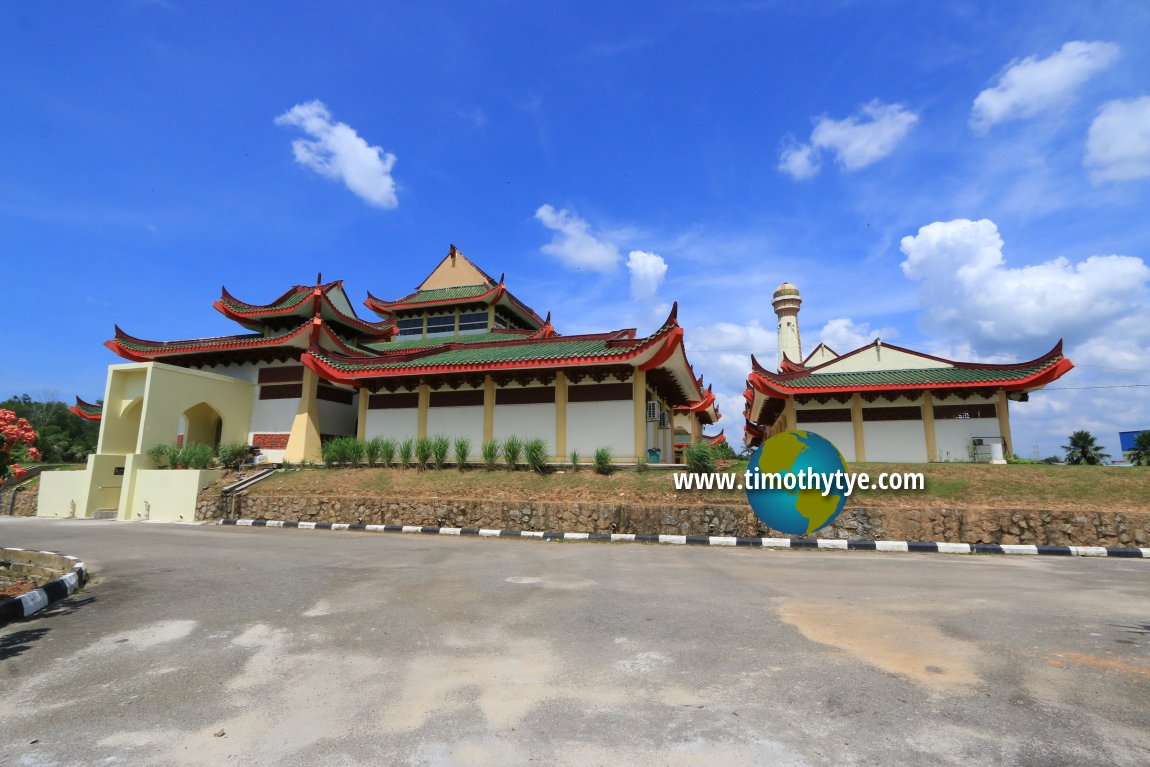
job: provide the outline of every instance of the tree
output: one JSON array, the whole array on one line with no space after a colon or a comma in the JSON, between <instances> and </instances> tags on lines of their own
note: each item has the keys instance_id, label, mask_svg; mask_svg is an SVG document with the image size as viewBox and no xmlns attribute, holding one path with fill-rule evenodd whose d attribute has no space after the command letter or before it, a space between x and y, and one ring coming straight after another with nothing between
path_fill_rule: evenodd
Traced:
<instances>
[{"instance_id":1,"label":"tree","mask_svg":"<svg viewBox=\"0 0 1150 767\"><path fill-rule=\"evenodd\" d=\"M1066 463L1074 465L1097 465L1102 463L1110 457L1097 442L1095 437L1087 430L1079 430L1072 433L1069 438L1069 444L1062 447L1066 454Z\"/></svg>"},{"instance_id":2,"label":"tree","mask_svg":"<svg viewBox=\"0 0 1150 767\"><path fill-rule=\"evenodd\" d=\"M62 463L81 462L90 454L95 452L98 439L99 423L79 418L70 413L66 404L52 397L52 392L42 395L45 399L37 400L26 394L13 397L0 403L0 408L13 411L16 415L27 420L37 435L35 446L46 463Z\"/></svg>"},{"instance_id":3,"label":"tree","mask_svg":"<svg viewBox=\"0 0 1150 767\"><path fill-rule=\"evenodd\" d=\"M1136 466L1150 466L1150 430L1140 432L1135 438L1134 443L1134 448L1126 453L1129 461Z\"/></svg>"},{"instance_id":4,"label":"tree","mask_svg":"<svg viewBox=\"0 0 1150 767\"><path fill-rule=\"evenodd\" d=\"M18 481L24 477L25 470L14 462L14 452L20 451L31 460L38 460L40 456L39 451L33 446L38 436L29 422L10 410L0 408L0 483L7 482L10 476Z\"/></svg>"}]
</instances>

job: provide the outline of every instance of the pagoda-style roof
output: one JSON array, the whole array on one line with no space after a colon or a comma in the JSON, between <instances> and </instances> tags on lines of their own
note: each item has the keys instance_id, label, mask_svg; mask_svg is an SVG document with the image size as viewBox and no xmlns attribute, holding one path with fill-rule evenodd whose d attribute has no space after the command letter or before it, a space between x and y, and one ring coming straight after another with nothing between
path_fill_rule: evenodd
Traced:
<instances>
[{"instance_id":1,"label":"pagoda-style roof","mask_svg":"<svg viewBox=\"0 0 1150 767\"><path fill-rule=\"evenodd\" d=\"M115 337L104 344L119 356L135 362L162 360L176 364L201 365L230 360L259 359L273 359L281 357L296 357L311 346L332 350L350 357L367 356L369 352L343 337L320 318L312 318L281 331L173 341L153 341L136 338L115 327Z\"/></svg>"},{"instance_id":2,"label":"pagoda-style roof","mask_svg":"<svg viewBox=\"0 0 1150 767\"><path fill-rule=\"evenodd\" d=\"M386 301L378 298L369 292L364 304L378 315L389 320L400 314L422 311L444 310L467 306L483 307L492 306L503 308L512 313L529 327L537 329L545 326L545 320L511 293L502 283L482 284L418 290L395 301Z\"/></svg>"},{"instance_id":3,"label":"pagoda-style roof","mask_svg":"<svg viewBox=\"0 0 1150 767\"><path fill-rule=\"evenodd\" d=\"M85 401L77 396L75 404L68 408L69 412L81 418L91 421L100 421L102 417L102 404L92 404Z\"/></svg>"},{"instance_id":4,"label":"pagoda-style roof","mask_svg":"<svg viewBox=\"0 0 1150 767\"><path fill-rule=\"evenodd\" d=\"M500 373L535 372L568 368L625 368L649 371L650 380L672 404L690 404L705 399L682 349L682 329L677 324L677 304L664 324L653 334L638 339L633 328L604 333L561 336L544 320L540 330L528 336L497 333L485 334L486 339L473 341L479 336L454 336L431 346L426 338L415 342L395 342L373 345L378 353L369 357L354 357L311 346L300 360L328 381L372 388L389 379Z\"/></svg>"},{"instance_id":5,"label":"pagoda-style roof","mask_svg":"<svg viewBox=\"0 0 1150 767\"><path fill-rule=\"evenodd\" d=\"M1073 368L1073 363L1064 356L1062 341L1041 357L1025 362L1001 364L949 360L876 340L870 344L812 367L795 369L788 366L781 372L773 372L765 368L752 356L752 371L747 380L745 416L747 420L746 437L749 445L761 439L767 426L782 412L784 401L795 397L844 396L859 393L875 396L916 395L925 391L985 391L1028 392L1037 390L1056 380Z\"/></svg>"},{"instance_id":6,"label":"pagoda-style roof","mask_svg":"<svg viewBox=\"0 0 1150 767\"><path fill-rule=\"evenodd\" d=\"M748 383L769 397L785 398L797 393L817 394L874 390L912 390L981 387L991 386L1009 391L1019 391L1040 388L1072 369L1074 364L1063 356L1061 341L1045 355L1029 362L1001 364L953 361L877 341L815 367L784 373L773 373L766 369L752 356L752 373ZM880 345L886 349L941 363L937 366L899 369L836 371L844 360Z\"/></svg>"},{"instance_id":7,"label":"pagoda-style roof","mask_svg":"<svg viewBox=\"0 0 1150 767\"><path fill-rule=\"evenodd\" d=\"M212 306L229 318L252 330L278 329L288 325L293 325L303 318L319 317L344 331L348 335L370 339L382 339L390 337L396 333L394 323L387 319L381 322L371 322L361 319L356 315L344 290L342 279L328 283L311 286L296 285L269 304L259 305L244 302L231 295L225 287L221 288L221 297Z\"/></svg>"}]
</instances>

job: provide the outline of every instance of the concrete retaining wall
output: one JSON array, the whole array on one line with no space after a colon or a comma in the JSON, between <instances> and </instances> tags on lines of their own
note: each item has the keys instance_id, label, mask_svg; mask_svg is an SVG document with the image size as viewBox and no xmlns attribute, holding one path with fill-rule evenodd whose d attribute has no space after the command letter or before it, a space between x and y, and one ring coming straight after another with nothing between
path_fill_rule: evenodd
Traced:
<instances>
[{"instance_id":1,"label":"concrete retaining wall","mask_svg":"<svg viewBox=\"0 0 1150 767\"><path fill-rule=\"evenodd\" d=\"M196 518L205 520L225 517L295 521L489 528L561 532L606 532L648 534L755 536L778 535L761 523L747 505L680 506L424 499L401 500L353 497L240 496L229 500L204 493L198 500ZM817 532L821 538L1092 546L1146 546L1150 538L1150 513L1019 510L847 508L832 525Z\"/></svg>"}]
</instances>

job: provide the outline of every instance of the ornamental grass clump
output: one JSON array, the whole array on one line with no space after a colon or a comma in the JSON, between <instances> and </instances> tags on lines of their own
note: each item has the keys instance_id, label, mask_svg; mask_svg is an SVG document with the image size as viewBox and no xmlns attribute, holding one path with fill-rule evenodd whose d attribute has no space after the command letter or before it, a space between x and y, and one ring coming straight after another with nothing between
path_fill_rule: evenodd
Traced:
<instances>
[{"instance_id":1,"label":"ornamental grass clump","mask_svg":"<svg viewBox=\"0 0 1150 767\"><path fill-rule=\"evenodd\" d=\"M344 451L343 447L338 440L334 439L321 443L321 457L324 464L329 468L331 468L343 462L344 458Z\"/></svg>"},{"instance_id":2,"label":"ornamental grass clump","mask_svg":"<svg viewBox=\"0 0 1150 767\"><path fill-rule=\"evenodd\" d=\"M447 436L439 435L431 439L431 446L432 460L434 467L438 470L444 469L451 449L451 441Z\"/></svg>"},{"instance_id":3,"label":"ornamental grass clump","mask_svg":"<svg viewBox=\"0 0 1150 767\"><path fill-rule=\"evenodd\" d=\"M471 447L471 440L465 437L457 437L454 442L454 453L457 469L463 471L470 455Z\"/></svg>"},{"instance_id":4,"label":"ornamental grass clump","mask_svg":"<svg viewBox=\"0 0 1150 767\"><path fill-rule=\"evenodd\" d=\"M198 444L190 444L184 448L185 456L185 464L191 469L207 469L210 465L214 457L215 452L210 445L200 443Z\"/></svg>"},{"instance_id":5,"label":"ornamental grass clump","mask_svg":"<svg viewBox=\"0 0 1150 767\"><path fill-rule=\"evenodd\" d=\"M636 472L640 473L644 473L648 470L649 466L648 460L644 457L641 456L636 459L635 466Z\"/></svg>"},{"instance_id":6,"label":"ornamental grass clump","mask_svg":"<svg viewBox=\"0 0 1150 767\"><path fill-rule=\"evenodd\" d=\"M494 440L485 441L481 446L481 454L486 471L494 471L497 466L499 457L501 450L501 446L498 440Z\"/></svg>"},{"instance_id":7,"label":"ornamental grass clump","mask_svg":"<svg viewBox=\"0 0 1150 767\"><path fill-rule=\"evenodd\" d=\"M379 461L381 448L381 444L383 440L380 436L365 441L364 446L365 448L364 453L366 461L369 467L375 467Z\"/></svg>"},{"instance_id":8,"label":"ornamental grass clump","mask_svg":"<svg viewBox=\"0 0 1150 767\"><path fill-rule=\"evenodd\" d=\"M395 440L389 438L375 437L372 442L378 441L379 461L383 466L388 467L392 465L396 458L398 446Z\"/></svg>"},{"instance_id":9,"label":"ornamental grass clump","mask_svg":"<svg viewBox=\"0 0 1150 767\"><path fill-rule=\"evenodd\" d=\"M517 469L523 450L523 442L519 437L511 436L506 439L502 446L502 451L505 463L508 470L513 470Z\"/></svg>"},{"instance_id":10,"label":"ornamental grass clump","mask_svg":"<svg viewBox=\"0 0 1150 767\"><path fill-rule=\"evenodd\" d=\"M684 452L685 461L690 472L700 474L716 472L714 450L704 442L697 442L687 446Z\"/></svg>"},{"instance_id":11,"label":"ornamental grass clump","mask_svg":"<svg viewBox=\"0 0 1150 767\"><path fill-rule=\"evenodd\" d=\"M612 473L614 469L612 452L610 448L602 447L596 450L594 454L593 464L595 472L602 475L608 475Z\"/></svg>"},{"instance_id":12,"label":"ornamental grass clump","mask_svg":"<svg viewBox=\"0 0 1150 767\"><path fill-rule=\"evenodd\" d=\"M527 441L524 445L524 454L527 465L531 470L541 474L545 473L547 468L546 464L548 456L548 445L543 439L535 438Z\"/></svg>"},{"instance_id":13,"label":"ornamental grass clump","mask_svg":"<svg viewBox=\"0 0 1150 767\"><path fill-rule=\"evenodd\" d=\"M164 443L160 443L155 445L147 451L147 455L158 467L173 466L172 453L176 448L172 445Z\"/></svg>"},{"instance_id":14,"label":"ornamental grass clump","mask_svg":"<svg viewBox=\"0 0 1150 767\"><path fill-rule=\"evenodd\" d=\"M581 456L577 450L573 450L570 454L570 460L573 473L579 471L579 463Z\"/></svg>"},{"instance_id":15,"label":"ornamental grass clump","mask_svg":"<svg viewBox=\"0 0 1150 767\"><path fill-rule=\"evenodd\" d=\"M414 448L415 460L417 467L422 470L427 468L431 460L433 452L432 440L427 437L421 437L416 440Z\"/></svg>"},{"instance_id":16,"label":"ornamental grass clump","mask_svg":"<svg viewBox=\"0 0 1150 767\"><path fill-rule=\"evenodd\" d=\"M398 445L398 451L400 462L403 468L407 468L411 465L413 458L415 441L411 438L408 438Z\"/></svg>"}]
</instances>

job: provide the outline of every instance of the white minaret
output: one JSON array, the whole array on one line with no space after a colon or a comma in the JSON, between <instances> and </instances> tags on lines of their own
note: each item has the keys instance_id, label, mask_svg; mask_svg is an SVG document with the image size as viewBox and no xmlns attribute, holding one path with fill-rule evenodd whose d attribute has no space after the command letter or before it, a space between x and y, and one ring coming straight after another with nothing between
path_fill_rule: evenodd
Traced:
<instances>
[{"instance_id":1,"label":"white minaret","mask_svg":"<svg viewBox=\"0 0 1150 767\"><path fill-rule=\"evenodd\" d=\"M774 291L772 304L778 319L778 362L781 369L784 356L794 363L800 363L802 359L801 340L797 316L802 302L800 293L796 286L788 282L784 282Z\"/></svg>"}]
</instances>

